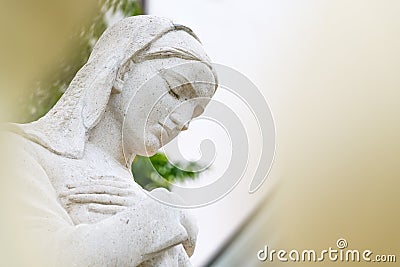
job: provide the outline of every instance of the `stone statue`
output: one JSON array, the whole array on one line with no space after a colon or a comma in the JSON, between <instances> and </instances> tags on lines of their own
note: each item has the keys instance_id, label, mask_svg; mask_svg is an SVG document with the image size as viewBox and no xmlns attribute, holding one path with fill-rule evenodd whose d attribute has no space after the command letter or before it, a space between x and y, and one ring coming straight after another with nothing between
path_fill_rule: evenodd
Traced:
<instances>
[{"instance_id":1,"label":"stone statue","mask_svg":"<svg viewBox=\"0 0 400 267\"><path fill-rule=\"evenodd\" d=\"M45 116L31 123L11 125L11 133L23 149L20 156L23 168L30 168L29 174L23 176L29 211L25 218L28 226L39 238L44 251L55 250L45 256L48 265L56 266L190 266L189 258L194 251L197 229L190 215L182 210L164 205L154 200L135 183L130 170L130 165L135 155L152 155L164 144L177 136L180 130L186 129L189 121L203 112L206 102L194 101L183 109L172 110L182 102L199 97L211 98L216 90L216 76L210 62L198 39L189 28L179 25L175 25L169 20L152 16L137 16L124 19L105 31L95 46L89 60L76 75L63 96ZM180 79L184 81L200 80L207 83L190 83L190 88L184 86L177 91L170 84ZM146 118L143 110L153 105L160 95L164 96L150 117ZM184 63L193 63L189 68L168 72L168 68ZM171 198L177 197L166 190L157 189L149 194L164 194ZM125 150L121 133L124 122L128 135L124 136ZM162 73L162 79L151 79L156 73ZM138 93L140 87L151 80L150 84ZM148 124L148 130L143 137L144 126ZM163 135L167 140L160 142ZM132 103L129 101L137 94Z\"/></svg>"}]
</instances>

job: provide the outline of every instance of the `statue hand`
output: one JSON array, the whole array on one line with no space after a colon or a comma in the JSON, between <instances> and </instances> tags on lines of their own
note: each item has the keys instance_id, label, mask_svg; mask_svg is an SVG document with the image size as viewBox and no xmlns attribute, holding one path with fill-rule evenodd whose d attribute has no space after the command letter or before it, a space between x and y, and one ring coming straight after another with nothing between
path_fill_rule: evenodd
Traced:
<instances>
[{"instance_id":1,"label":"statue hand","mask_svg":"<svg viewBox=\"0 0 400 267\"><path fill-rule=\"evenodd\" d=\"M157 267L170 266L187 267L191 267L192 265L189 258L186 253L182 245L178 245L173 247L172 247L161 252L155 257L145 262L141 263L138 267Z\"/></svg>"},{"instance_id":2,"label":"statue hand","mask_svg":"<svg viewBox=\"0 0 400 267\"><path fill-rule=\"evenodd\" d=\"M198 232L198 228L194 218L189 212L188 210L178 209L175 208L179 213L180 222L185 228L188 234L188 238L182 244L189 258L194 252ZM183 203L183 200L177 195L163 188L157 188L150 192L150 194L159 198L163 199L168 200L172 203ZM165 205L164 203L160 205Z\"/></svg>"},{"instance_id":3,"label":"statue hand","mask_svg":"<svg viewBox=\"0 0 400 267\"><path fill-rule=\"evenodd\" d=\"M134 187L134 183L123 182L110 179L95 180L91 178L91 180L77 184L68 184L65 190L60 193L59 197L67 207L74 205L88 205L88 210L92 212L104 214L110 214L112 215L124 210L128 207L134 205L138 198L143 195L140 189Z\"/></svg>"},{"instance_id":4,"label":"statue hand","mask_svg":"<svg viewBox=\"0 0 400 267\"><path fill-rule=\"evenodd\" d=\"M67 206L74 205L88 205L88 210L94 212L113 215L118 213L123 214L132 214L126 217L127 222L131 218L137 217L139 212L143 217L143 221L149 222L146 226L150 232L153 228L161 228L166 232L176 232L179 228L181 233L167 242L172 246L182 244L186 252L189 257L193 254L198 230L193 218L187 211L165 205L153 199L145 194L136 184L118 181L110 179L106 180L102 180L90 181L77 184L69 184L66 188L59 196ZM174 203L181 202L177 195L164 189L158 188L149 193L165 199L169 199ZM154 247L152 252L163 251L164 247Z\"/></svg>"}]
</instances>

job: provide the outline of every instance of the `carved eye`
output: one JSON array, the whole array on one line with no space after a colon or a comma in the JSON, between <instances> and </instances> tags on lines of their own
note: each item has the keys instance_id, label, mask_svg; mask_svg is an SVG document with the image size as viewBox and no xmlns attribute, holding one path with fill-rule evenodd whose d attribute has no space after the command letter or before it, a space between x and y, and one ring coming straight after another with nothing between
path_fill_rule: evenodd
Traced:
<instances>
[{"instance_id":1,"label":"carved eye","mask_svg":"<svg viewBox=\"0 0 400 267\"><path fill-rule=\"evenodd\" d=\"M184 84L182 85L169 90L168 93L172 96L177 99L186 101L195 97L194 89L192 88L191 84Z\"/></svg>"},{"instance_id":2,"label":"carved eye","mask_svg":"<svg viewBox=\"0 0 400 267\"><path fill-rule=\"evenodd\" d=\"M172 96L177 99L180 99L180 96L172 90L169 90L168 93Z\"/></svg>"},{"instance_id":3,"label":"carved eye","mask_svg":"<svg viewBox=\"0 0 400 267\"><path fill-rule=\"evenodd\" d=\"M196 92L192 84L187 78L180 74L172 70L168 69L161 69L160 72L169 89L171 89L167 92L172 96L177 99L184 99L185 101L192 98L196 97Z\"/></svg>"}]
</instances>

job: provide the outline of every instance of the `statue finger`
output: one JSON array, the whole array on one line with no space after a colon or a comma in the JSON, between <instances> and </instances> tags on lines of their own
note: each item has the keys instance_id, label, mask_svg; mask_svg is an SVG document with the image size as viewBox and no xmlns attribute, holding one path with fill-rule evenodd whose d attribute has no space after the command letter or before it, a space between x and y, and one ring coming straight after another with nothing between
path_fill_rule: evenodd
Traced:
<instances>
[{"instance_id":1,"label":"statue finger","mask_svg":"<svg viewBox=\"0 0 400 267\"><path fill-rule=\"evenodd\" d=\"M196 243L198 232L198 228L194 218L189 212L185 211L181 211L181 214L180 221L186 230L188 235L188 239L182 243L185 249L187 254L189 257L193 255Z\"/></svg>"},{"instance_id":2,"label":"statue finger","mask_svg":"<svg viewBox=\"0 0 400 267\"><path fill-rule=\"evenodd\" d=\"M61 197L66 197L70 195L81 194L104 194L120 196L130 196L135 195L135 191L132 189L128 188L124 188L114 187L102 185L89 185L85 186L82 186L63 191L58 195Z\"/></svg>"},{"instance_id":3,"label":"statue finger","mask_svg":"<svg viewBox=\"0 0 400 267\"><path fill-rule=\"evenodd\" d=\"M70 183L65 186L69 189L71 189L78 188L84 186L90 186L99 185L106 186L115 187L123 189L132 187L133 183L133 180L132 183L119 181L109 180L96 180L91 178L89 181L76 183Z\"/></svg>"},{"instance_id":4,"label":"statue finger","mask_svg":"<svg viewBox=\"0 0 400 267\"><path fill-rule=\"evenodd\" d=\"M127 208L122 206L116 205L106 205L102 204L92 203L93 204L89 204L88 209L89 211L97 213L106 214L110 214L115 215L115 214L125 210Z\"/></svg>"},{"instance_id":5,"label":"statue finger","mask_svg":"<svg viewBox=\"0 0 400 267\"><path fill-rule=\"evenodd\" d=\"M133 205L133 200L132 198L116 196L112 195L104 194L76 194L67 197L68 200L73 203L86 204L94 203L108 205L130 206Z\"/></svg>"}]
</instances>

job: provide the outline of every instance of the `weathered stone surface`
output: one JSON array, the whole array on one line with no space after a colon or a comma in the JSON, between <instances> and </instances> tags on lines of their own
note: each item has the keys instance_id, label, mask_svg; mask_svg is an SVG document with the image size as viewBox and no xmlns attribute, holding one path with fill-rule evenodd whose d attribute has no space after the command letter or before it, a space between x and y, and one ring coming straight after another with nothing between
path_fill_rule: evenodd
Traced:
<instances>
[{"instance_id":1,"label":"weathered stone surface","mask_svg":"<svg viewBox=\"0 0 400 267\"><path fill-rule=\"evenodd\" d=\"M151 16L138 16L125 19L108 29L98 41L88 61L76 75L64 95L46 115L37 121L26 124L12 124L12 139L18 143L17 156L23 170L19 175L24 196L22 203L29 212L24 215L28 235L38 239L38 245L42 250L49 266L190 266L189 256L194 252L197 229L193 220L187 212L161 204L150 197L134 182L130 169L130 165L135 155L153 154L164 144L177 136L181 129L186 129L189 120L201 114L207 102L192 102L183 108L174 109L189 98L204 97L209 98L214 94L215 85L199 86L191 81L199 80L215 83L216 79L209 60L196 36L186 27L174 25L170 20ZM183 78L191 84L191 95L187 97L187 91L170 93L174 80ZM147 117L143 110L153 106L163 94L161 104L154 106L152 115ZM171 199L177 197L165 190L158 189L151 193L168 194ZM168 72L169 67L178 66L183 63L192 63L181 68ZM123 127L129 133L122 137ZM156 74L161 74L159 78L151 78ZM147 132L143 134L146 125Z\"/></svg>"}]
</instances>

